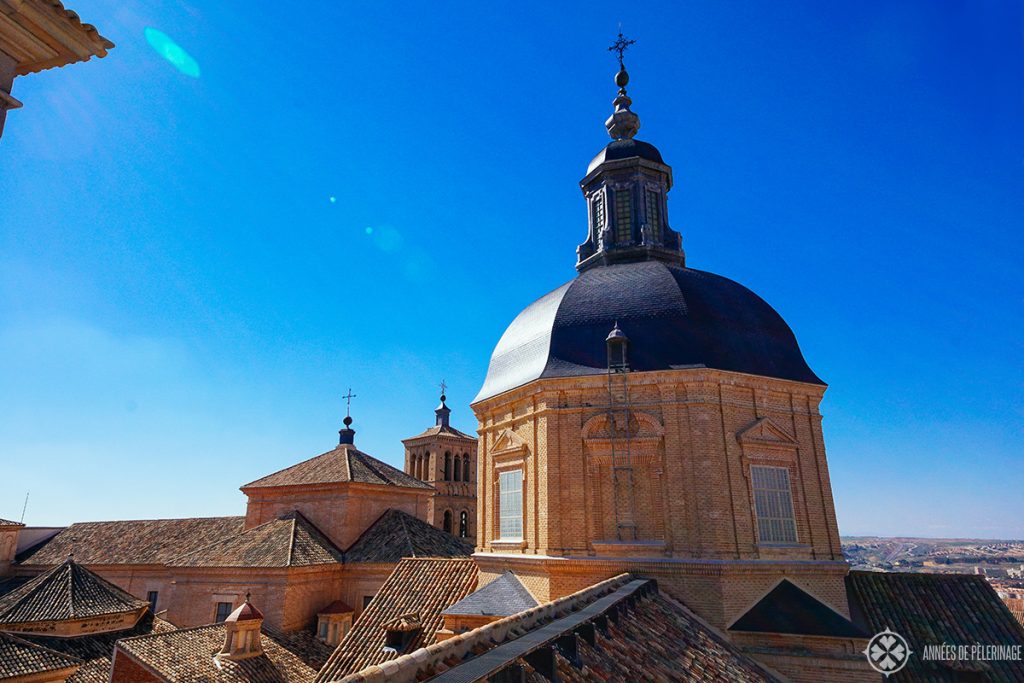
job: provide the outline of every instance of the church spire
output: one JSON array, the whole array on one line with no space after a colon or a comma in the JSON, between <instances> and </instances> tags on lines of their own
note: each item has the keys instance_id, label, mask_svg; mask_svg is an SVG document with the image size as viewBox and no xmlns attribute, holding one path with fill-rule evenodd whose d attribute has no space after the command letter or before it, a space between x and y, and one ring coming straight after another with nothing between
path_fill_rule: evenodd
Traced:
<instances>
[{"instance_id":1,"label":"church spire","mask_svg":"<svg viewBox=\"0 0 1024 683\"><path fill-rule=\"evenodd\" d=\"M582 272L592 267L617 263L656 260L679 265L686 265L680 234L669 227L666 196L672 185L672 170L663 160L659 151L651 144L634 139L640 127L639 117L629 109L632 102L626 91L629 75L624 66L624 51L636 41L624 37L621 32L609 50L617 53L619 68L614 80L619 89L613 104L615 109L605 124L612 141L592 160L580 185L588 203L589 227L587 240L577 248L577 270Z\"/></svg>"}]
</instances>

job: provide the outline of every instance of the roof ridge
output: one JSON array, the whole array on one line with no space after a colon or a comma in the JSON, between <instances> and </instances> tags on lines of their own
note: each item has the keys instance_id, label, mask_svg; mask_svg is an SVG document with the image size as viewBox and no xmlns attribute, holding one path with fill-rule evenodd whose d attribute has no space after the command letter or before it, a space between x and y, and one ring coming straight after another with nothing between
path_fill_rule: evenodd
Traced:
<instances>
[{"instance_id":1,"label":"roof ridge","mask_svg":"<svg viewBox=\"0 0 1024 683\"><path fill-rule=\"evenodd\" d=\"M298 521L299 515L298 510L294 510L296 514L292 515L290 520L291 524L291 532L289 536L289 542L286 557L286 566L292 567L296 535L298 530Z\"/></svg>"},{"instance_id":2,"label":"roof ridge","mask_svg":"<svg viewBox=\"0 0 1024 683\"><path fill-rule=\"evenodd\" d=\"M35 650L41 651L51 655L70 660L79 664L86 663L83 659L74 655L50 648L19 637L15 633L5 632L0 632L0 639L5 637L15 642L19 645Z\"/></svg>"},{"instance_id":3,"label":"roof ridge","mask_svg":"<svg viewBox=\"0 0 1024 683\"><path fill-rule=\"evenodd\" d=\"M403 516L400 515L399 518L400 523L407 542L409 546L412 557L417 557L414 546Z\"/></svg>"},{"instance_id":4,"label":"roof ridge","mask_svg":"<svg viewBox=\"0 0 1024 683\"><path fill-rule=\"evenodd\" d=\"M137 519L129 519L97 520L73 522L69 525L62 527L45 527L48 528L60 528L64 530L70 529L72 526L90 524L105 524L122 523L145 522L175 522L186 521L235 519L244 518L244 515L225 515L221 516L197 517L174 517L145 519L141 518Z\"/></svg>"},{"instance_id":5,"label":"roof ridge","mask_svg":"<svg viewBox=\"0 0 1024 683\"><path fill-rule=\"evenodd\" d=\"M68 566L68 591L69 607L71 618L75 617L74 585L75 563L70 555L66 563Z\"/></svg>"},{"instance_id":6,"label":"roof ridge","mask_svg":"<svg viewBox=\"0 0 1024 683\"><path fill-rule=\"evenodd\" d=\"M296 509L294 513L302 526L307 528L318 543L326 543L331 549L335 551L341 556L343 561L344 555L344 551L336 544L331 540L329 536L320 529L318 525L311 520L300 511Z\"/></svg>"},{"instance_id":7,"label":"roof ridge","mask_svg":"<svg viewBox=\"0 0 1024 683\"><path fill-rule=\"evenodd\" d=\"M156 632L117 639L116 645L128 642L140 641L167 635L169 633L183 633L192 632L200 630L221 627L225 626L223 621L218 623L206 624L191 627L181 628L176 628L170 631Z\"/></svg>"},{"instance_id":8,"label":"roof ridge","mask_svg":"<svg viewBox=\"0 0 1024 683\"><path fill-rule=\"evenodd\" d=\"M55 565L54 567L32 578L28 581L4 596L0 597L0 619L5 613L13 612L16 608L21 606L32 594L35 588L46 581L48 577L60 569L64 565ZM9 598L15 598L12 600L6 600Z\"/></svg>"}]
</instances>

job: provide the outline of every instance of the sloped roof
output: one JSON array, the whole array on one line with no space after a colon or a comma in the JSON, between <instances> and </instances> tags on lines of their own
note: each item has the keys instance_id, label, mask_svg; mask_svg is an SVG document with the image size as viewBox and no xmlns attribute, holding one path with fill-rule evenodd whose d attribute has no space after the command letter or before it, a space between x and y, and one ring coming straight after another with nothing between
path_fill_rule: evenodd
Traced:
<instances>
[{"instance_id":1,"label":"sloped roof","mask_svg":"<svg viewBox=\"0 0 1024 683\"><path fill-rule=\"evenodd\" d=\"M123 631L94 634L74 638L48 637L31 634L19 634L19 638L55 651L81 660L85 662L77 671L68 678L66 683L108 683L111 661L116 641L121 638L172 631L174 627L166 621L155 617L148 610L133 628Z\"/></svg>"},{"instance_id":2,"label":"sloped roof","mask_svg":"<svg viewBox=\"0 0 1024 683\"><path fill-rule=\"evenodd\" d=\"M729 627L730 631L758 632L854 638L867 637L871 635L785 578L756 604Z\"/></svg>"},{"instance_id":3,"label":"sloped roof","mask_svg":"<svg viewBox=\"0 0 1024 683\"><path fill-rule=\"evenodd\" d=\"M689 681L707 683L781 683L776 675L750 658L681 604L657 592L657 583L623 574L559 599L504 618L429 647L412 652L389 663L388 669L373 665L345 677L319 680L340 680L344 683L425 680L440 683L488 680L514 664L523 668L530 683L548 683L549 679L526 662L532 653L552 646L560 637L577 633L578 658L571 662L555 647L553 651L559 681L586 683L594 681ZM608 618L614 611L618 618Z\"/></svg>"},{"instance_id":4,"label":"sloped roof","mask_svg":"<svg viewBox=\"0 0 1024 683\"><path fill-rule=\"evenodd\" d=\"M345 552L345 562L393 563L408 557L469 557L473 551L472 545L409 514L396 509L387 509Z\"/></svg>"},{"instance_id":5,"label":"sloped roof","mask_svg":"<svg viewBox=\"0 0 1024 683\"><path fill-rule=\"evenodd\" d=\"M53 568L0 598L0 624L7 624L84 618L110 614L134 612L148 605L68 558L64 563Z\"/></svg>"},{"instance_id":6,"label":"sloped roof","mask_svg":"<svg viewBox=\"0 0 1024 683\"><path fill-rule=\"evenodd\" d=\"M415 436L404 439L402 443L425 437L444 435L468 440L477 441L476 437L469 435L449 425L436 425L429 428L423 432Z\"/></svg>"},{"instance_id":7,"label":"sloped roof","mask_svg":"<svg viewBox=\"0 0 1024 683\"><path fill-rule=\"evenodd\" d=\"M427 489L433 489L429 485L347 444L341 444L336 448L302 462L249 483L241 487L243 491L252 488L346 483L350 482Z\"/></svg>"},{"instance_id":8,"label":"sloped roof","mask_svg":"<svg viewBox=\"0 0 1024 683\"><path fill-rule=\"evenodd\" d=\"M73 550L77 563L91 565L120 564L162 564L207 545L221 538L240 533L244 528L244 516L228 517L116 521L75 523L37 545L25 550L16 557L19 562L26 565L53 565L62 563Z\"/></svg>"},{"instance_id":9,"label":"sloped roof","mask_svg":"<svg viewBox=\"0 0 1024 683\"><path fill-rule=\"evenodd\" d=\"M193 567L292 567L342 563L344 554L322 532L299 512L294 511L279 518L218 541L168 562L168 566Z\"/></svg>"},{"instance_id":10,"label":"sloped roof","mask_svg":"<svg viewBox=\"0 0 1024 683\"><path fill-rule=\"evenodd\" d=\"M24 523L12 521L0 518L0 526L24 526Z\"/></svg>"},{"instance_id":11,"label":"sloped roof","mask_svg":"<svg viewBox=\"0 0 1024 683\"><path fill-rule=\"evenodd\" d=\"M312 683L317 672L309 662L303 660L303 652L294 652L288 648L288 641L278 642L275 632L263 629L261 639L263 655L239 661L223 659L216 663L212 655L220 650L225 641L225 625L215 624L120 640L117 644L115 660L119 660L127 654L167 681L182 683L240 682L251 683Z\"/></svg>"},{"instance_id":12,"label":"sloped roof","mask_svg":"<svg viewBox=\"0 0 1024 683\"><path fill-rule=\"evenodd\" d=\"M80 61L87 61L93 56L104 57L114 44L99 34L93 25L82 22L77 13L65 8L59 0L31 0L7 4L8 9L0 13L0 32L6 33L5 48L17 62L16 74L23 75Z\"/></svg>"},{"instance_id":13,"label":"sloped roof","mask_svg":"<svg viewBox=\"0 0 1024 683\"><path fill-rule=\"evenodd\" d=\"M904 637L914 652L921 653L926 645L1024 645L1024 628L1014 617L982 575L961 575L851 571L846 580L852 616L873 635L888 628ZM898 673L899 680L932 683L954 682L959 674L949 663L936 660L926 661L921 656L911 656L905 668ZM989 674L989 680L1024 681L1024 661L994 660L974 663Z\"/></svg>"},{"instance_id":14,"label":"sloped roof","mask_svg":"<svg viewBox=\"0 0 1024 683\"><path fill-rule=\"evenodd\" d=\"M527 610L540 604L520 581L512 571L505 571L502 575L445 610L443 614L462 615L507 616Z\"/></svg>"},{"instance_id":15,"label":"sloped roof","mask_svg":"<svg viewBox=\"0 0 1024 683\"><path fill-rule=\"evenodd\" d=\"M0 680L49 672L54 672L78 666L82 664L81 660L57 652L4 633L0 632Z\"/></svg>"},{"instance_id":16,"label":"sloped roof","mask_svg":"<svg viewBox=\"0 0 1024 683\"><path fill-rule=\"evenodd\" d=\"M443 626L442 610L463 598L475 588L477 579L477 567L472 559L417 559L402 559L317 676L317 682L332 681L364 668L399 657L394 651L385 651L386 626L406 614L416 613L420 619L421 630L410 644L410 650L433 644L436 632Z\"/></svg>"}]
</instances>

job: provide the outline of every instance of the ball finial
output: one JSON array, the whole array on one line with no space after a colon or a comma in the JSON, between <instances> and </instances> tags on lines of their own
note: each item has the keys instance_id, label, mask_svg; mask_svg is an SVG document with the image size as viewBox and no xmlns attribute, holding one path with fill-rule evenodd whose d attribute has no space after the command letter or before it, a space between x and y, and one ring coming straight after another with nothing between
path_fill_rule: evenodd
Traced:
<instances>
[{"instance_id":1,"label":"ball finial","mask_svg":"<svg viewBox=\"0 0 1024 683\"><path fill-rule=\"evenodd\" d=\"M343 420L343 422L347 429L352 423L352 419L350 416L346 416Z\"/></svg>"},{"instance_id":2,"label":"ball finial","mask_svg":"<svg viewBox=\"0 0 1024 683\"><path fill-rule=\"evenodd\" d=\"M620 69L615 76L615 82L618 87L623 88L627 85L629 81L629 77L628 73L624 68L620 68Z\"/></svg>"}]
</instances>

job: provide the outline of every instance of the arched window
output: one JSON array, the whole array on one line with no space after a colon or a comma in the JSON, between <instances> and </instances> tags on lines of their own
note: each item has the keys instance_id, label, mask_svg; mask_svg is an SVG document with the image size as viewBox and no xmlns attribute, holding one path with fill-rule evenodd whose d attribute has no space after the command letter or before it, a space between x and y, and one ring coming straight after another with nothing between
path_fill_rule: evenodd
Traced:
<instances>
[{"instance_id":1,"label":"arched window","mask_svg":"<svg viewBox=\"0 0 1024 683\"><path fill-rule=\"evenodd\" d=\"M470 482L470 457L468 453L463 455L462 459L463 461L463 482Z\"/></svg>"},{"instance_id":2,"label":"arched window","mask_svg":"<svg viewBox=\"0 0 1024 683\"><path fill-rule=\"evenodd\" d=\"M450 452L445 452L444 467L444 481L451 481L451 476L452 460Z\"/></svg>"},{"instance_id":3,"label":"arched window","mask_svg":"<svg viewBox=\"0 0 1024 683\"><path fill-rule=\"evenodd\" d=\"M459 529L459 537L464 538L468 538L468 512L464 510L465 511L460 512Z\"/></svg>"},{"instance_id":4,"label":"arched window","mask_svg":"<svg viewBox=\"0 0 1024 683\"><path fill-rule=\"evenodd\" d=\"M455 482L461 481L461 459L459 455L455 453L454 459L453 478Z\"/></svg>"},{"instance_id":5,"label":"arched window","mask_svg":"<svg viewBox=\"0 0 1024 683\"><path fill-rule=\"evenodd\" d=\"M445 532L452 533L452 510L445 510L443 518L443 528Z\"/></svg>"}]
</instances>

